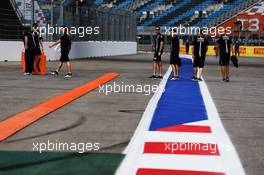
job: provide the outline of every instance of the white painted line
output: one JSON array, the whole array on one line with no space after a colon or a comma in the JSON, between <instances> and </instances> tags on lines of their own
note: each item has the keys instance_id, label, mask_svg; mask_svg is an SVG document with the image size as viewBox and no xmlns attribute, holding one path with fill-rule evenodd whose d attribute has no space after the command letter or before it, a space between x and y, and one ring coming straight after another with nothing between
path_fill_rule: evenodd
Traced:
<instances>
[{"instance_id":1,"label":"white painted line","mask_svg":"<svg viewBox=\"0 0 264 175\"><path fill-rule=\"evenodd\" d=\"M176 132L178 133L172 132L161 132L153 131L149 131L142 134L145 138L144 141L152 142L150 141L157 142L193 142L210 143L216 143L216 139L217 139L213 134L209 133L190 133Z\"/></svg>"},{"instance_id":2,"label":"white painted line","mask_svg":"<svg viewBox=\"0 0 264 175\"><path fill-rule=\"evenodd\" d=\"M204 121L200 121L188 123L184 123L183 125L192 125L205 126L212 126L212 124L210 120L202 120Z\"/></svg>"},{"instance_id":3,"label":"white painted line","mask_svg":"<svg viewBox=\"0 0 264 175\"><path fill-rule=\"evenodd\" d=\"M206 108L208 116L209 119L212 123L211 127L213 132L217 139L216 141L222 143L226 143L226 144L230 143L230 145L225 145L229 147L229 149L223 149L221 152L221 157L223 158L227 171L226 170L227 175L245 175L245 172L242 166L241 162L235 149L231 141L222 124L219 114L211 96L208 88L205 82L203 81L199 83L200 88Z\"/></svg>"},{"instance_id":4,"label":"white painted line","mask_svg":"<svg viewBox=\"0 0 264 175\"><path fill-rule=\"evenodd\" d=\"M139 167L146 168L168 169L173 170L187 170L200 171L225 172L225 169L223 159L220 158L222 157L216 156L207 156L187 155L163 155L149 154L145 154L138 159L139 165ZM240 175L238 174L232 174L235 175Z\"/></svg>"}]
</instances>

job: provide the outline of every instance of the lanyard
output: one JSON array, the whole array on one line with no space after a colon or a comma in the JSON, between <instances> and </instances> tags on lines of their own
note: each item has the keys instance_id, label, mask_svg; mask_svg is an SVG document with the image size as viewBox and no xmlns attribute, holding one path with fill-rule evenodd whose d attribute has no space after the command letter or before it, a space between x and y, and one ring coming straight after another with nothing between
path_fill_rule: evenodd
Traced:
<instances>
[{"instance_id":1,"label":"lanyard","mask_svg":"<svg viewBox=\"0 0 264 175\"><path fill-rule=\"evenodd\" d=\"M202 42L200 42L199 49L199 57L201 57L201 52Z\"/></svg>"},{"instance_id":2,"label":"lanyard","mask_svg":"<svg viewBox=\"0 0 264 175\"><path fill-rule=\"evenodd\" d=\"M223 38L225 42L225 52L228 53L228 45L227 40L229 39L228 36L224 36L224 38Z\"/></svg>"},{"instance_id":3,"label":"lanyard","mask_svg":"<svg viewBox=\"0 0 264 175\"><path fill-rule=\"evenodd\" d=\"M204 42L204 38L201 37L197 39L199 43L199 57L203 56L202 55L202 43Z\"/></svg>"},{"instance_id":4,"label":"lanyard","mask_svg":"<svg viewBox=\"0 0 264 175\"><path fill-rule=\"evenodd\" d=\"M159 39L159 35L157 35L156 40L156 50L157 52L159 45L158 47L159 41L158 43Z\"/></svg>"},{"instance_id":5,"label":"lanyard","mask_svg":"<svg viewBox=\"0 0 264 175\"><path fill-rule=\"evenodd\" d=\"M228 53L228 52L227 39L226 41L225 39L225 44L226 48L224 49L226 49L226 53Z\"/></svg>"},{"instance_id":6,"label":"lanyard","mask_svg":"<svg viewBox=\"0 0 264 175\"><path fill-rule=\"evenodd\" d=\"M34 45L35 46L36 46L35 39L32 33L30 31L30 35L31 34Z\"/></svg>"}]
</instances>

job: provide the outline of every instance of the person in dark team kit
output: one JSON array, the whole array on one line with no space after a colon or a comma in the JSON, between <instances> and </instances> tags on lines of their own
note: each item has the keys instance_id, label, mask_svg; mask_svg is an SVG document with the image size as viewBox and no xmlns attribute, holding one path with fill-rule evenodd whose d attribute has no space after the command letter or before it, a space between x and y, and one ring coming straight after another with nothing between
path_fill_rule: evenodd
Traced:
<instances>
[{"instance_id":1,"label":"person in dark team kit","mask_svg":"<svg viewBox=\"0 0 264 175\"><path fill-rule=\"evenodd\" d=\"M68 33L67 27L63 25L61 28L61 32L63 33L59 40L56 41L56 42L49 46L49 48L51 48L56 45L60 43L61 47L61 55L59 64L57 69L56 70L51 72L52 75L58 75L59 72L63 65L63 63L66 63L67 65L67 69L68 73L65 76L65 78L69 78L72 77L72 73L71 66L69 59L69 54L71 47L71 39Z\"/></svg>"},{"instance_id":2,"label":"person in dark team kit","mask_svg":"<svg viewBox=\"0 0 264 175\"><path fill-rule=\"evenodd\" d=\"M41 53L41 48L43 51L42 37L40 37L38 31L38 27L37 23L34 23L32 27L32 31L28 32L25 32L23 36L23 39L25 51L25 71L24 75L31 75L33 71L33 68L35 55L40 55Z\"/></svg>"},{"instance_id":3,"label":"person in dark team kit","mask_svg":"<svg viewBox=\"0 0 264 175\"><path fill-rule=\"evenodd\" d=\"M153 69L153 73L151 77L149 78L162 78L162 66L161 57L163 52L164 46L164 37L160 32L160 27L156 27L156 35L154 39L153 49L154 51L153 64L152 62ZM159 74L157 77L157 68L159 70Z\"/></svg>"},{"instance_id":4,"label":"person in dark team kit","mask_svg":"<svg viewBox=\"0 0 264 175\"><path fill-rule=\"evenodd\" d=\"M194 75L192 79L195 80L202 81L202 75L205 62L206 55L208 48L208 46L209 44L207 39L203 34L201 30L200 35L199 33L197 37L196 36L192 44L193 45L192 50L192 55L194 67Z\"/></svg>"},{"instance_id":5,"label":"person in dark team kit","mask_svg":"<svg viewBox=\"0 0 264 175\"><path fill-rule=\"evenodd\" d=\"M219 62L222 78L223 81L225 82L229 82L229 66L230 58L232 51L231 49L233 48L232 45L232 41L231 37L226 35L226 32L224 35L220 36L221 37L217 40L219 53L220 57Z\"/></svg>"},{"instance_id":6,"label":"person in dark team kit","mask_svg":"<svg viewBox=\"0 0 264 175\"><path fill-rule=\"evenodd\" d=\"M188 35L185 41L186 54L189 54L190 40Z\"/></svg>"},{"instance_id":7,"label":"person in dark team kit","mask_svg":"<svg viewBox=\"0 0 264 175\"><path fill-rule=\"evenodd\" d=\"M236 40L234 44L235 57L236 56L240 56L240 41L238 40Z\"/></svg>"},{"instance_id":8,"label":"person in dark team kit","mask_svg":"<svg viewBox=\"0 0 264 175\"><path fill-rule=\"evenodd\" d=\"M175 32L171 32L170 34L171 44L171 49L170 60L170 64L172 68L173 72L173 76L171 80L178 80L179 78L179 68L181 65L181 60L179 56L179 47L180 47L179 43L179 39L177 35L173 34Z\"/></svg>"}]
</instances>

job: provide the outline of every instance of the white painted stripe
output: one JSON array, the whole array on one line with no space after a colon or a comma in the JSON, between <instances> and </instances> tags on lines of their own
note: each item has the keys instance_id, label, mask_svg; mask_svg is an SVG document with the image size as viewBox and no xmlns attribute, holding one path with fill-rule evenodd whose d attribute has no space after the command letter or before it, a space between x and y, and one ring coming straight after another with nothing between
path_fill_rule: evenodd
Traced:
<instances>
[{"instance_id":1,"label":"white painted stripe","mask_svg":"<svg viewBox=\"0 0 264 175\"><path fill-rule=\"evenodd\" d=\"M205 126L211 126L212 124L210 120L203 120L205 121L200 121L188 123L184 123L183 125L192 125Z\"/></svg>"},{"instance_id":2,"label":"white painted stripe","mask_svg":"<svg viewBox=\"0 0 264 175\"><path fill-rule=\"evenodd\" d=\"M212 134L210 133L190 133L176 132L178 133L165 132L149 131L141 134L145 137L144 140L144 141L151 142L149 141L158 142L193 142L210 143L215 143L217 138Z\"/></svg>"},{"instance_id":3,"label":"white painted stripe","mask_svg":"<svg viewBox=\"0 0 264 175\"><path fill-rule=\"evenodd\" d=\"M231 143L231 141L225 130L223 126L218 112L211 96L207 86L205 82L203 81L204 82L199 82L201 92L203 97L207 112L209 120L213 122L212 123L211 127L213 131L213 132L217 139L216 141L225 144ZM221 152L221 157L222 157L224 161L223 161L226 166L227 172L226 170L227 175L245 175L245 173L237 153L232 143L229 145L225 145L229 147L229 149L223 149Z\"/></svg>"},{"instance_id":4,"label":"white painted stripe","mask_svg":"<svg viewBox=\"0 0 264 175\"><path fill-rule=\"evenodd\" d=\"M223 172L227 171L223 165L224 163L222 158L218 156L207 156L187 155L163 155L149 154L145 154L139 158L138 161L138 166L140 167L147 168L168 169L177 170L185 170L202 171ZM237 174L232 174L235 175L239 175Z\"/></svg>"}]
</instances>

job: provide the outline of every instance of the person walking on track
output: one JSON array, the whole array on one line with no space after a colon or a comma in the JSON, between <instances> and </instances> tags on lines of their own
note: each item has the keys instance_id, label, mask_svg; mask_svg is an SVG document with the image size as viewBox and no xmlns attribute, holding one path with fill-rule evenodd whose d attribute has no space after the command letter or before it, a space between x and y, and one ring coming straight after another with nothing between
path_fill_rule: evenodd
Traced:
<instances>
[{"instance_id":1,"label":"person walking on track","mask_svg":"<svg viewBox=\"0 0 264 175\"><path fill-rule=\"evenodd\" d=\"M71 39L69 35L68 36L68 31L67 27L63 25L61 28L61 32L63 33L59 40L58 40L48 47L51 48L56 45L60 44L61 46L61 55L60 60L58 66L58 68L54 71L51 72L52 75L58 75L58 74L64 63L68 64L67 65L67 69L68 73L65 76L65 78L69 78L72 77L71 62L70 64L69 58L69 54L71 47Z\"/></svg>"}]
</instances>

